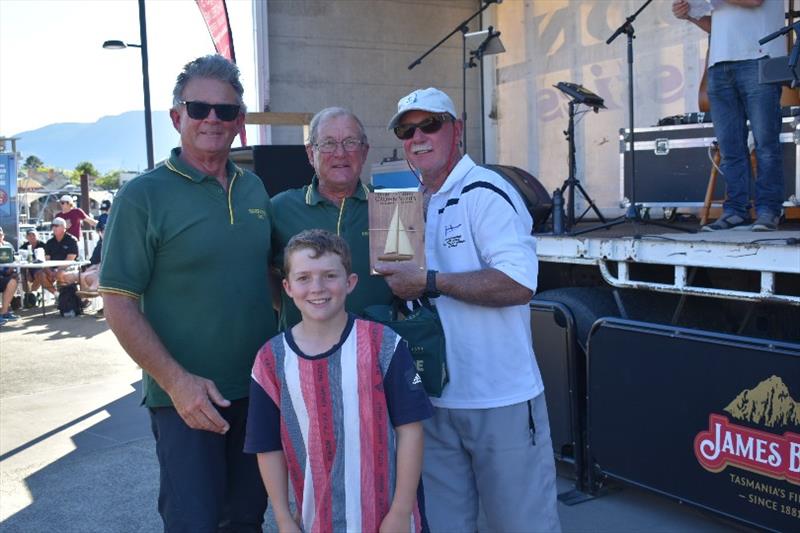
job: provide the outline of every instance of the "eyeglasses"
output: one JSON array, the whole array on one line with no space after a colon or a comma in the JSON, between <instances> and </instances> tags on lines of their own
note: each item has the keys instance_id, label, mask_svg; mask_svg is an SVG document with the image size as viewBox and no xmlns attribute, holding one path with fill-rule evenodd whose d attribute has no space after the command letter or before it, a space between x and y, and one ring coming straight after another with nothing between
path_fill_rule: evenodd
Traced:
<instances>
[{"instance_id":1,"label":"eyeglasses","mask_svg":"<svg viewBox=\"0 0 800 533\"><path fill-rule=\"evenodd\" d=\"M70 202L65 201L61 201L60 204L64 205L65 204L69 204Z\"/></svg>"},{"instance_id":2,"label":"eyeglasses","mask_svg":"<svg viewBox=\"0 0 800 533\"><path fill-rule=\"evenodd\" d=\"M329 139L313 145L320 153L334 153L340 144L345 152L356 152L365 144L360 139L348 138L340 142Z\"/></svg>"},{"instance_id":3,"label":"eyeglasses","mask_svg":"<svg viewBox=\"0 0 800 533\"><path fill-rule=\"evenodd\" d=\"M205 119L209 116L211 109L214 109L217 118L222 121L234 121L238 116L241 109L241 105L231 104L213 104L197 101L182 101L178 103L186 106L189 117L195 120L201 120Z\"/></svg>"},{"instance_id":4,"label":"eyeglasses","mask_svg":"<svg viewBox=\"0 0 800 533\"><path fill-rule=\"evenodd\" d=\"M406 140L410 139L414 136L416 129L420 129L423 133L430 134L439 131L444 123L452 121L452 119L449 114L439 114L437 115L433 115L416 124L400 124L394 128L394 132L397 137L402 140Z\"/></svg>"}]
</instances>

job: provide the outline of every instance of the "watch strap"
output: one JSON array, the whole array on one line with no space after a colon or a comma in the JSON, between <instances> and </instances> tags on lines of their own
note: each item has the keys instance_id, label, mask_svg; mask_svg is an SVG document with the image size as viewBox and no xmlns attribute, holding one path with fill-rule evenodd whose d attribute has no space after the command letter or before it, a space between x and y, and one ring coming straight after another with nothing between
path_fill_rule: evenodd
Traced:
<instances>
[{"instance_id":1,"label":"watch strap","mask_svg":"<svg viewBox=\"0 0 800 533\"><path fill-rule=\"evenodd\" d=\"M437 270L427 270L426 285L425 291L423 295L429 298L436 298L441 295L440 291L436 288L436 276L438 272Z\"/></svg>"}]
</instances>

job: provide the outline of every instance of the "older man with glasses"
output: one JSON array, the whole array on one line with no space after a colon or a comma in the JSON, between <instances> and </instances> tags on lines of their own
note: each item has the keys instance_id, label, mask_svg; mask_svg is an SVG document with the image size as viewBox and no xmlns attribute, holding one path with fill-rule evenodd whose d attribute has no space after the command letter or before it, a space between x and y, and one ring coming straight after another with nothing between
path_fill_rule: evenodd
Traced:
<instances>
[{"instance_id":1,"label":"older man with glasses","mask_svg":"<svg viewBox=\"0 0 800 533\"><path fill-rule=\"evenodd\" d=\"M273 199L275 222L273 234L273 265L279 270L283 263L283 250L290 238L306 229L325 229L345 239L350 247L353 259L353 271L358 275L359 283L346 300L346 310L359 315L369 305L391 303L392 294L382 277L371 275L369 264L369 244L367 195L370 189L359 180L367 157L369 146L362 122L349 110L339 107L330 107L320 111L312 118L306 152L315 174L310 185L282 192ZM300 315L292 300L281 291L280 316L281 328L293 327L300 319Z\"/></svg>"},{"instance_id":2,"label":"older man with glasses","mask_svg":"<svg viewBox=\"0 0 800 533\"><path fill-rule=\"evenodd\" d=\"M45 259L49 261L73 261L79 258L79 247L78 242L72 235L67 232L67 223L62 217L56 217L51 221L52 236L45 244ZM44 269L44 275L41 280L44 287L47 290L55 297L57 293L55 283L66 283L65 278L68 268L48 268Z\"/></svg>"},{"instance_id":3,"label":"older man with glasses","mask_svg":"<svg viewBox=\"0 0 800 533\"><path fill-rule=\"evenodd\" d=\"M434 417L424 421L425 439L423 478L427 516L431 531L477 531L479 507L483 509L490 531L559 531L560 526L556 503L555 467L542 379L532 350L529 302L537 285L538 266L530 217L518 192L498 174L475 164L468 155L461 155L460 142L463 123L457 119L452 99L437 88L419 89L401 99L388 126L401 141L409 164L419 172L426 205L425 247L428 272L421 271L413 261L381 264L375 268L384 275L395 294L409 300L424 295L434 299L445 332L447 365L450 379L440 398L432 398Z\"/></svg>"},{"instance_id":4,"label":"older man with glasses","mask_svg":"<svg viewBox=\"0 0 800 533\"><path fill-rule=\"evenodd\" d=\"M189 62L177 78L170 117L182 143L164 164L126 184L116 196L105 233L99 289L103 295L106 319L124 349L144 370L144 403L149 409L161 474L159 509L166 532L233 531L260 532L267 503L255 456L243 453L251 367L258 349L277 332L268 278L272 216L270 200L259 177L238 167L229 158L231 144L246 121L238 67L219 55L209 55Z\"/></svg>"}]
</instances>

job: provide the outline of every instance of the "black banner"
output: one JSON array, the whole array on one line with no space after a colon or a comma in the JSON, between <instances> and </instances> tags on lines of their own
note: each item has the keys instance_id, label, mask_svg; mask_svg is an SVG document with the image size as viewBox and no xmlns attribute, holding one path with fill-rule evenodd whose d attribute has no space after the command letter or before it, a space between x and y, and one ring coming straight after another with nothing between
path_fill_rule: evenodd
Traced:
<instances>
[{"instance_id":1,"label":"black banner","mask_svg":"<svg viewBox=\"0 0 800 533\"><path fill-rule=\"evenodd\" d=\"M631 482L757 526L778 531L800 531L800 345L698 331L616 319L603 319L595 325L589 340L588 436L590 460L606 475Z\"/></svg>"}]
</instances>

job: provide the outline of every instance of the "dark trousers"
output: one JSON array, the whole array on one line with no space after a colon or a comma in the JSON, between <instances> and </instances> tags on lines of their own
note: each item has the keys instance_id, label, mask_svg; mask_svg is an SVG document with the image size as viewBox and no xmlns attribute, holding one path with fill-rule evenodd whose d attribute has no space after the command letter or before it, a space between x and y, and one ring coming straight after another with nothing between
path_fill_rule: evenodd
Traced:
<instances>
[{"instance_id":1,"label":"dark trousers","mask_svg":"<svg viewBox=\"0 0 800 533\"><path fill-rule=\"evenodd\" d=\"M156 449L160 467L160 489L158 507L167 533L244 532L260 532L267 504L267 495L260 476L255 455L242 453L249 399L234 400L229 408L216 407L230 425L229 431L224 435L189 428L173 407L150 408L151 426L156 442Z\"/></svg>"}]
</instances>

